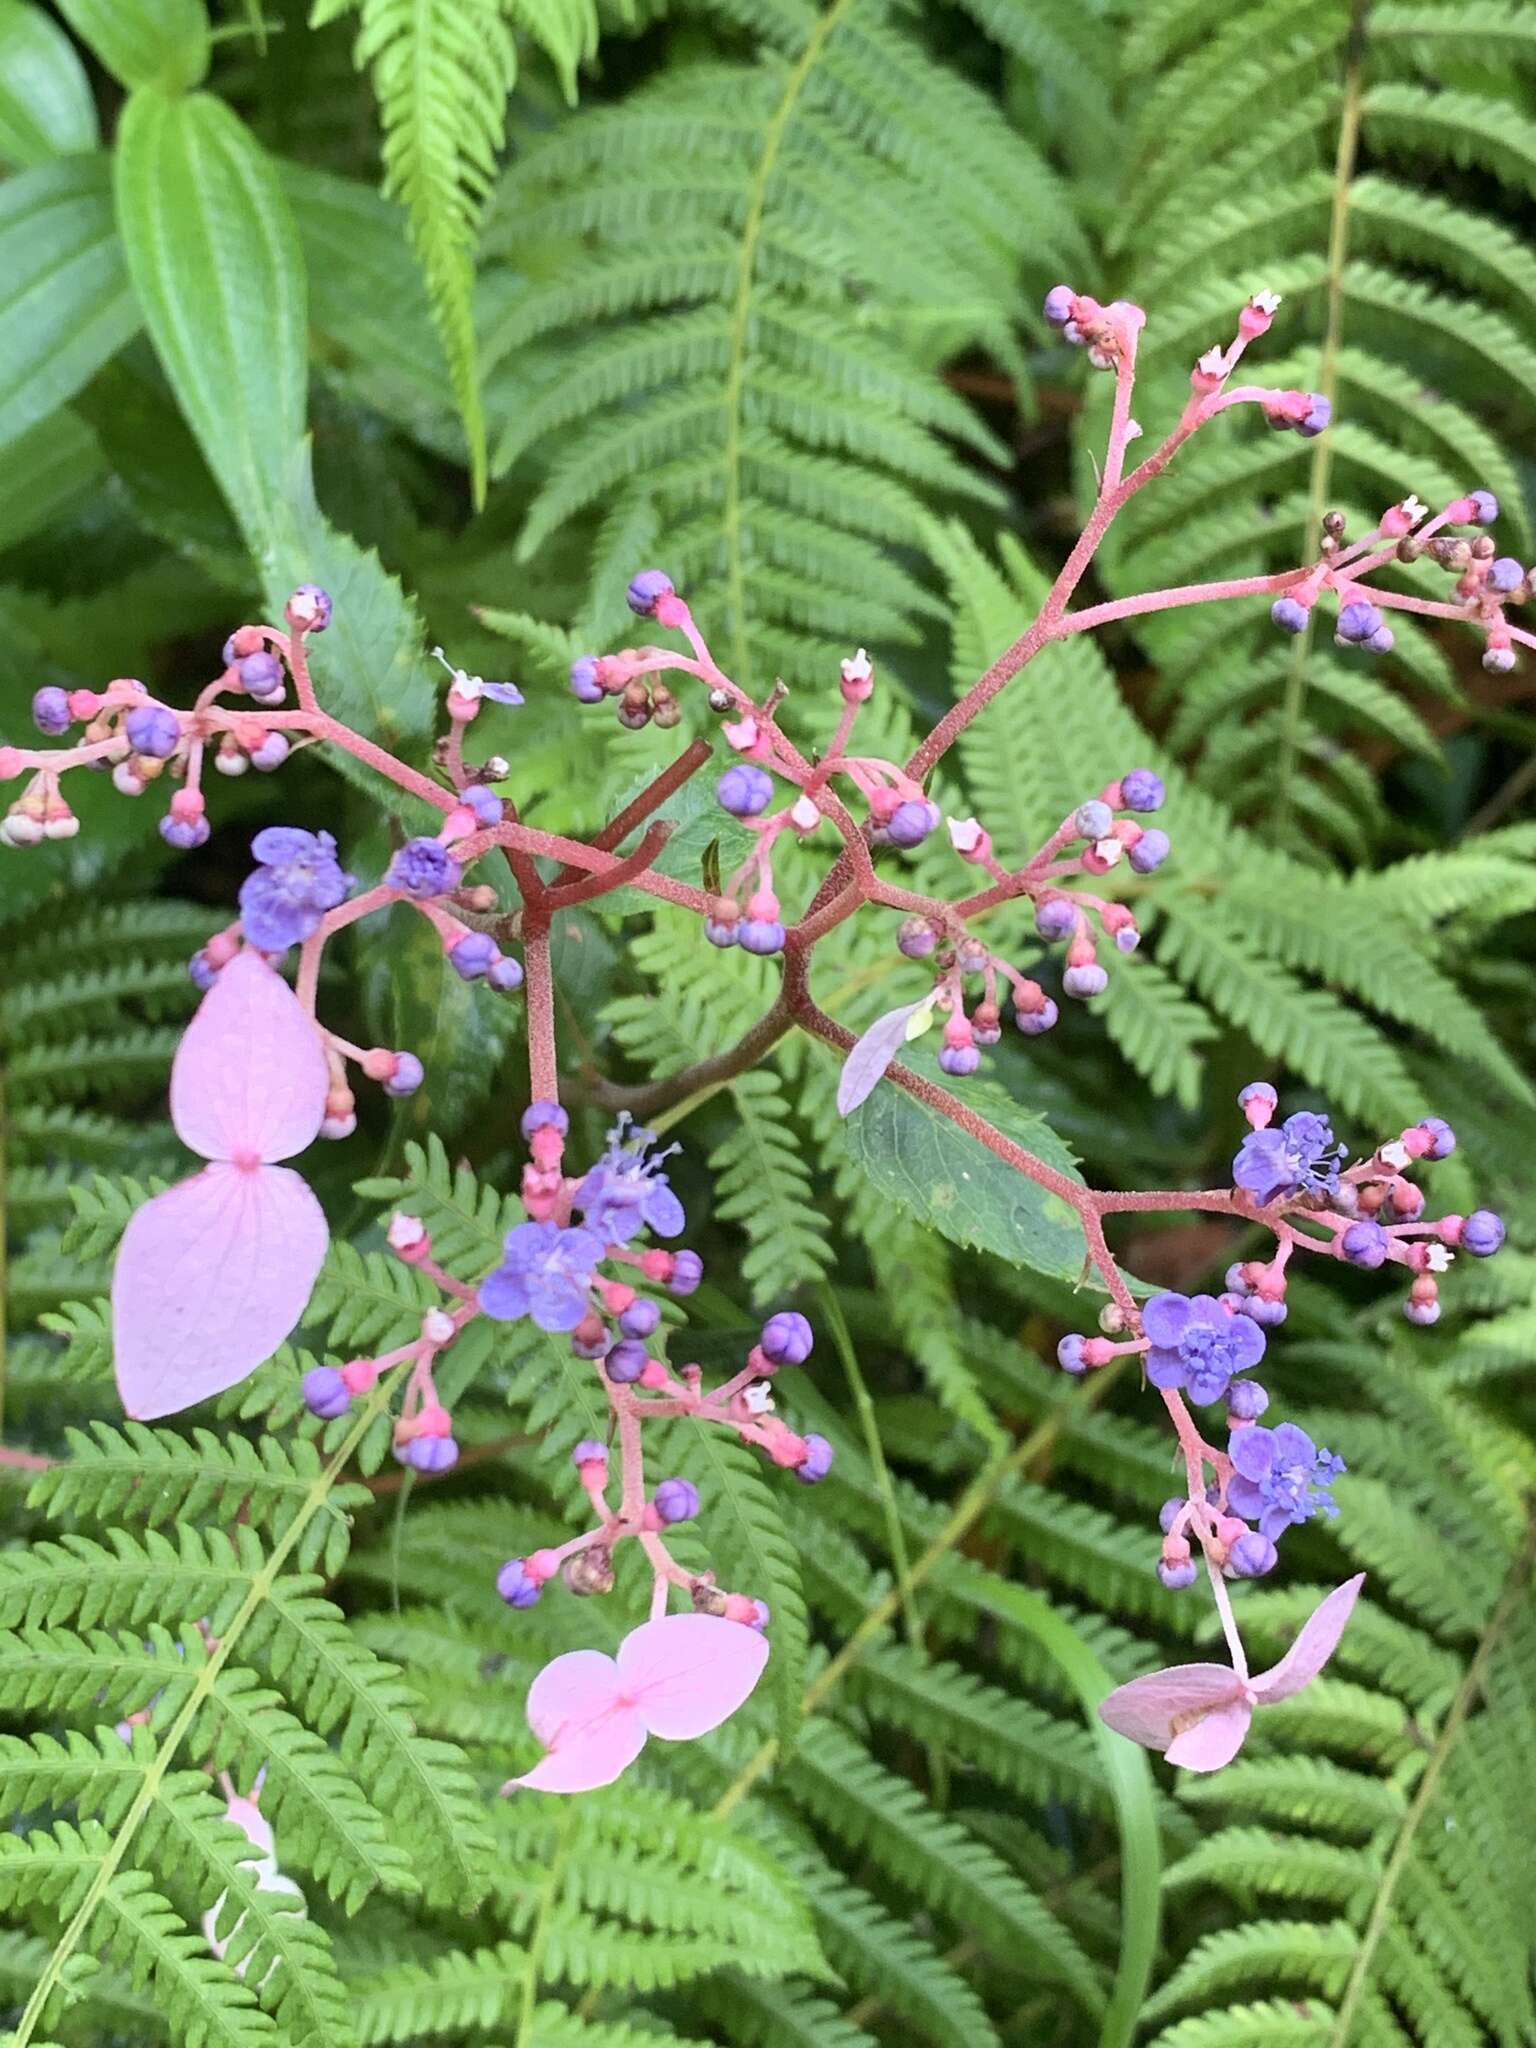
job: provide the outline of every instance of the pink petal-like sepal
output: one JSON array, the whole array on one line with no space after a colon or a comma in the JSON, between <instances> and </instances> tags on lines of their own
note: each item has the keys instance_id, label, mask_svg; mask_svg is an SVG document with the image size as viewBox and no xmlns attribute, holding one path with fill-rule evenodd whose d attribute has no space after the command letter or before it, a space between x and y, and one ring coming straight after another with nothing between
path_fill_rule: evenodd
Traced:
<instances>
[{"instance_id":1,"label":"pink petal-like sepal","mask_svg":"<svg viewBox=\"0 0 1536 2048\"><path fill-rule=\"evenodd\" d=\"M289 1158L313 1143L323 1118L328 1079L324 1052L315 1025L285 981L257 952L246 949L228 962L203 998L178 1047L172 1067L170 1101L172 1120L183 1142L206 1158L227 1160L248 1155L269 1163Z\"/></svg>"},{"instance_id":2,"label":"pink petal-like sepal","mask_svg":"<svg viewBox=\"0 0 1536 2048\"><path fill-rule=\"evenodd\" d=\"M1166 1753L1169 1762L1197 1772L1208 1772L1222 1768L1234 1758L1245 1739L1252 1721L1253 1707L1246 1698L1238 1698L1201 1713L1188 1727L1182 1729L1167 1746Z\"/></svg>"},{"instance_id":3,"label":"pink petal-like sepal","mask_svg":"<svg viewBox=\"0 0 1536 2048\"><path fill-rule=\"evenodd\" d=\"M1307 1620L1288 1652L1273 1668L1255 1677L1251 1686L1260 1703L1272 1703L1294 1695L1319 1674L1332 1655L1344 1631L1366 1576L1361 1572L1326 1596Z\"/></svg>"},{"instance_id":4,"label":"pink petal-like sepal","mask_svg":"<svg viewBox=\"0 0 1536 2048\"><path fill-rule=\"evenodd\" d=\"M125 1411L133 1419L148 1420L175 1413L235 1385L271 1356L301 1319L327 1248L329 1232L321 1206L300 1175L282 1166L244 1168L215 1161L199 1174L153 1198L132 1216L119 1246L112 1284L114 1368Z\"/></svg>"},{"instance_id":5,"label":"pink petal-like sepal","mask_svg":"<svg viewBox=\"0 0 1536 2048\"><path fill-rule=\"evenodd\" d=\"M617 1661L591 1649L569 1652L554 1659L534 1680L527 1702L528 1723L548 1752L529 1772L504 1784L503 1793L519 1788L569 1793L595 1789L613 1782L639 1754L649 1733L665 1740L687 1740L716 1728L749 1697L766 1663L769 1648L762 1632L716 1616L683 1614L659 1618L631 1631L620 1646Z\"/></svg>"},{"instance_id":6,"label":"pink petal-like sepal","mask_svg":"<svg viewBox=\"0 0 1536 2048\"><path fill-rule=\"evenodd\" d=\"M1184 1728L1209 1711L1242 1698L1242 1683L1230 1666L1212 1663L1192 1663L1158 1670L1119 1687L1100 1704L1100 1717L1109 1727L1148 1748L1166 1750Z\"/></svg>"}]
</instances>

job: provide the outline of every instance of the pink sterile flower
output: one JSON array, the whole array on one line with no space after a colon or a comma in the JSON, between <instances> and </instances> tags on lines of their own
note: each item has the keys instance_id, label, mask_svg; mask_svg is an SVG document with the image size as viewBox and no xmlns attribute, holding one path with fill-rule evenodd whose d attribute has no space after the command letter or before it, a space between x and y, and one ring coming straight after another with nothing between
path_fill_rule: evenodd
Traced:
<instances>
[{"instance_id":1,"label":"pink sterile flower","mask_svg":"<svg viewBox=\"0 0 1536 2048\"><path fill-rule=\"evenodd\" d=\"M556 1657L534 1680L527 1699L527 1721L548 1752L532 1770L501 1787L504 1793L519 1787L566 1793L590 1790L612 1783L639 1754L649 1734L671 1742L696 1738L719 1726L749 1698L766 1664L769 1644L758 1630L715 1616L696 1613L667 1616L633 1629L620 1645L617 1660L595 1650L578 1650Z\"/></svg>"},{"instance_id":2,"label":"pink sterile flower","mask_svg":"<svg viewBox=\"0 0 1536 2048\"><path fill-rule=\"evenodd\" d=\"M1247 1735L1255 1706L1275 1703L1299 1692L1319 1674L1338 1644L1365 1578L1363 1572L1330 1593L1310 1616L1286 1655L1270 1670L1247 1679L1225 1664L1197 1663L1165 1668L1119 1687L1099 1706L1100 1717L1113 1729L1146 1747L1165 1752L1169 1761L1202 1773L1220 1769L1235 1757Z\"/></svg>"},{"instance_id":3,"label":"pink sterile flower","mask_svg":"<svg viewBox=\"0 0 1536 2048\"><path fill-rule=\"evenodd\" d=\"M201 1172L154 1197L132 1216L118 1251L112 1286L114 1361L118 1387L128 1416L142 1420L172 1414L235 1385L271 1356L300 1320L328 1246L328 1227L319 1203L299 1174L278 1164L314 1141L326 1111L327 1065L318 1034L294 993L258 953L246 949L225 965L199 1006L174 1056L170 1089L171 1120L183 1142L210 1162Z\"/></svg>"}]
</instances>

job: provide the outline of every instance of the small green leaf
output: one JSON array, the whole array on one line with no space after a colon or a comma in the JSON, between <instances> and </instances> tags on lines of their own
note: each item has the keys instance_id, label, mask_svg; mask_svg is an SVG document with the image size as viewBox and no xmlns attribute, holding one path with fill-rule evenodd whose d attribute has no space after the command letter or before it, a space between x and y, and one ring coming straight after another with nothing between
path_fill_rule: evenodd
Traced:
<instances>
[{"instance_id":1,"label":"small green leaf","mask_svg":"<svg viewBox=\"0 0 1536 2048\"><path fill-rule=\"evenodd\" d=\"M208 70L209 22L202 0L59 0L60 9L76 33L90 46L106 68L127 88L159 87L168 92L186 92L200 83Z\"/></svg>"},{"instance_id":2,"label":"small green leaf","mask_svg":"<svg viewBox=\"0 0 1536 2048\"><path fill-rule=\"evenodd\" d=\"M919 1101L887 1078L843 1124L851 1152L875 1185L928 1225L957 1243L986 1250L1055 1278L1075 1282L1082 1273L1086 1251L1083 1233L1068 1202L1013 1169L938 1111ZM1077 1163L1041 1116L1009 1100L998 1088L967 1085L966 1100L1003 1135L1074 1180ZM913 1052L906 1063L941 1087L947 1083L930 1054Z\"/></svg>"},{"instance_id":3,"label":"small green leaf","mask_svg":"<svg viewBox=\"0 0 1536 2048\"><path fill-rule=\"evenodd\" d=\"M0 359L6 370L0 394L0 447L45 420L73 395L132 336L138 317L114 228L107 165L100 157L77 157L44 164L0 183Z\"/></svg>"},{"instance_id":4,"label":"small green leaf","mask_svg":"<svg viewBox=\"0 0 1536 2048\"><path fill-rule=\"evenodd\" d=\"M100 141L97 119L86 71L68 37L50 16L27 0L0 0L0 162L19 169L46 162L55 157L94 150Z\"/></svg>"}]
</instances>

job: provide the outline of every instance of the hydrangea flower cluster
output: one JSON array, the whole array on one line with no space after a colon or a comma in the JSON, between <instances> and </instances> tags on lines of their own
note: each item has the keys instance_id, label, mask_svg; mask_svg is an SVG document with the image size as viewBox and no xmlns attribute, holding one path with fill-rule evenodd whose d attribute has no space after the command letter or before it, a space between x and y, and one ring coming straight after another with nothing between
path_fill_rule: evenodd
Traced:
<instances>
[{"instance_id":1,"label":"hydrangea flower cluster","mask_svg":"<svg viewBox=\"0 0 1536 2048\"><path fill-rule=\"evenodd\" d=\"M899 1064L905 1041L942 1018L941 1070L963 1078L1000 1037L1004 999L1025 1036L1057 1022L1055 998L976 929L990 911L1025 902L1037 940L1066 949L1060 993L1089 1001L1107 985L1099 941L1133 951L1139 936L1131 907L1087 886L1112 872L1148 877L1168 855L1162 778L1136 767L1078 805L1027 863L1009 870L979 818L943 816L931 793L936 767L976 717L1041 649L1122 618L1220 601L1267 603L1282 630L1301 632L1326 594L1342 645L1387 652L1394 611L1472 625L1497 672L1536 636L1509 621L1536 579L1481 531L1498 517L1493 494L1475 488L1431 516L1414 496L1391 506L1360 541L1329 513L1313 563L1072 608L1094 553L1120 511L1201 429L1244 404L1275 428L1313 436L1330 424L1325 396L1234 381L1245 351L1270 328L1280 302L1260 291L1240 310L1233 339L1199 356L1177 421L1134 465L1136 360L1144 313L1057 285L1043 318L1115 383L1095 506L1036 617L901 763L848 751L876 669L863 648L840 663L841 713L824 749L807 756L779 726L782 683L758 701L720 669L671 577L647 568L628 585L630 611L687 643L580 656L569 677L580 703L613 699L622 725L675 727L685 713L666 676L699 683L730 757L716 766L715 798L751 841L735 872L685 881L656 864L671 829L663 807L713 756L699 737L586 842L527 826L497 788L511 773L505 758L466 759L466 737L483 710L516 711L524 692L456 667L442 650L445 726L425 772L327 713L309 675L309 643L330 624L331 598L314 584L293 592L282 625L240 625L188 710L160 703L136 680L37 691L33 719L53 748L0 744L0 781L20 780L0 841L31 847L78 831L63 778L94 768L131 798L164 781L166 843L190 853L209 839L204 774L278 770L297 744L339 748L415 803L412 831L373 886L360 888L330 834L281 825L258 833L234 920L190 964L204 1000L176 1058L172 1118L206 1169L151 1199L128 1225L114 1278L115 1364L130 1414L169 1415L245 1377L297 1326L327 1243L324 1212L288 1161L317 1136L345 1138L357 1121L349 1065L398 1098L426 1078L412 1051L356 1047L319 1023L315 1003L324 948L355 921L398 904L430 923L452 972L505 994L526 985L529 1075L523 1208L494 1269L470 1283L438 1265L421 1219L396 1215L388 1243L439 1290L410 1342L383 1356L315 1367L303 1395L322 1421L404 1385L393 1427L396 1456L424 1476L450 1471L460 1455L434 1367L470 1320L521 1321L563 1337L592 1368L611 1415L610 1443L584 1438L574 1457L593 1520L585 1534L502 1567L502 1598L526 1608L557 1571L579 1593L608 1590L616 1547L632 1538L652 1566L651 1620L629 1631L616 1659L584 1663L579 1715L553 1712L573 1676L558 1658L530 1694L529 1716L550 1754L519 1782L567 1791L609 1780L646 1742L712 1727L750 1692L767 1654L762 1603L677 1566L664 1535L707 1505L686 1477L646 1481L642 1424L685 1416L727 1428L806 1484L827 1474L832 1448L775 1413L772 1379L811 1354L810 1326L792 1310L768 1318L742 1369L708 1390L697 1365L669 1365L662 1296L686 1297L702 1279L663 1149L623 1118L585 1171L567 1174L549 935L561 912L627 886L698 916L707 942L783 959L779 993L735 1048L638 1087L593 1086L648 1113L747 1069L781 1034L798 1027L847 1056L838 1101L845 1113L882 1084L913 1094L1073 1211L1107 1299L1096 1334L1064 1337L1059 1362L1072 1374L1138 1355L1179 1436L1186 1489L1163 1509L1163 1582L1189 1584L1202 1552L1233 1663L1150 1675L1105 1703L1111 1725L1200 1769L1234 1755L1254 1708L1306 1684L1337 1642L1359 1582L1330 1594L1280 1666L1250 1679L1225 1582L1271 1571L1285 1530L1332 1508L1341 1461L1290 1422L1273 1423L1257 1372L1286 1309L1287 1267L1298 1252L1406 1271L1411 1322L1437 1319L1439 1279L1458 1252L1488 1257L1505 1233L1491 1209L1427 1220L1414 1168L1454 1149L1451 1128L1430 1116L1351 1165L1324 1115L1302 1108L1278 1122L1275 1088L1256 1081L1240 1097L1249 1127L1223 1190L1096 1192L1027 1151L949 1090ZM1224 1214L1274 1237L1273 1256L1235 1262L1219 1295L1160 1294L1139 1306L1104 1239L1107 1215L1178 1207ZM929 988L856 1037L812 997L811 958L819 939L871 904L896 915L899 953L930 968ZM952 902L913 887L901 860L944 826L951 856L983 872L984 885ZM819 835L837 848L811 900L787 912L775 887L775 849ZM1379 573L1423 558L1456 578L1450 603L1382 587ZM211 1289L187 1247L212 1243L240 1286ZM1225 1443L1207 1442L1189 1406L1221 1412ZM485 860L511 875L517 904L505 910ZM704 1636L719 1685L696 1678ZM674 1587L692 1612L663 1613ZM293 990L275 969L296 953Z\"/></svg>"},{"instance_id":2,"label":"hydrangea flower cluster","mask_svg":"<svg viewBox=\"0 0 1536 2048\"><path fill-rule=\"evenodd\" d=\"M1242 1088L1238 1099L1250 1128L1233 1160L1230 1213L1264 1223L1277 1239L1273 1258L1233 1263L1220 1296L1158 1293L1138 1309L1108 1304L1097 1336L1070 1333L1058 1344L1058 1362L1073 1375L1101 1367L1120 1356L1138 1356L1174 1421L1186 1463L1187 1493L1164 1504L1158 1576L1168 1589L1188 1587L1198 1576L1192 1543L1198 1543L1212 1572L1235 1578L1264 1576L1275 1567L1284 1530L1337 1509L1330 1488L1346 1467L1293 1423L1263 1424L1270 1397L1252 1374L1263 1362L1270 1330L1285 1321L1289 1264L1297 1252L1331 1256L1370 1270L1394 1261L1412 1275L1404 1313L1418 1325L1439 1319L1438 1280L1459 1250L1488 1257L1504 1242L1504 1224L1491 1210L1424 1221L1424 1191L1406 1175L1413 1164L1447 1157L1455 1147L1455 1134L1443 1118L1427 1117L1349 1168L1326 1115L1300 1110L1276 1125L1277 1091L1265 1081ZM1225 1407L1226 1448L1205 1441L1185 1405Z\"/></svg>"}]
</instances>

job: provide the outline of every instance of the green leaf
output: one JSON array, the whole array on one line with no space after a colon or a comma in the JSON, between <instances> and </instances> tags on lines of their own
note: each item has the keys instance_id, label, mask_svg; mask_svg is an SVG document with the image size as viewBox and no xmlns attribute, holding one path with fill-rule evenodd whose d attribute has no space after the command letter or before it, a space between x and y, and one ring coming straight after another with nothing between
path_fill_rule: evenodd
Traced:
<instances>
[{"instance_id":1,"label":"green leaf","mask_svg":"<svg viewBox=\"0 0 1536 2048\"><path fill-rule=\"evenodd\" d=\"M306 282L296 232L273 167L253 137L227 106L205 94L178 101L152 90L133 94L119 129L116 177L118 219L133 281L152 339L176 396L257 557L270 553L304 429L307 380Z\"/></svg>"},{"instance_id":2,"label":"green leaf","mask_svg":"<svg viewBox=\"0 0 1536 2048\"><path fill-rule=\"evenodd\" d=\"M6 367L0 396L0 447L50 417L128 340L137 325L137 314L114 229L107 166L103 158L89 156L40 165L0 184L0 360Z\"/></svg>"},{"instance_id":3,"label":"green leaf","mask_svg":"<svg viewBox=\"0 0 1536 2048\"><path fill-rule=\"evenodd\" d=\"M69 39L51 17L28 0L0 0L0 161L20 169L60 156L94 150L100 142L96 114L85 70Z\"/></svg>"},{"instance_id":4,"label":"green leaf","mask_svg":"<svg viewBox=\"0 0 1536 2048\"><path fill-rule=\"evenodd\" d=\"M199 84L208 71L209 21L202 0L60 0L60 10L80 37L88 43L105 67L127 88L159 87L169 92L187 91Z\"/></svg>"},{"instance_id":5,"label":"green leaf","mask_svg":"<svg viewBox=\"0 0 1536 2048\"><path fill-rule=\"evenodd\" d=\"M74 413L62 409L6 446L0 473L0 551L8 548L47 525L54 515L100 478L104 464L95 437Z\"/></svg>"},{"instance_id":6,"label":"green leaf","mask_svg":"<svg viewBox=\"0 0 1536 2048\"><path fill-rule=\"evenodd\" d=\"M1011 1167L939 1111L920 1101L887 1078L844 1125L852 1155L878 1187L926 1224L959 1244L990 1251L1011 1262L1060 1279L1076 1282L1082 1272L1086 1249L1082 1231L1068 1202ZM1003 1135L1073 1180L1078 1179L1074 1158L1040 1115L1008 1100L999 1090L972 1088L966 1099ZM924 1078L944 1087L945 1079L929 1054L910 1054L906 1064Z\"/></svg>"}]
</instances>

